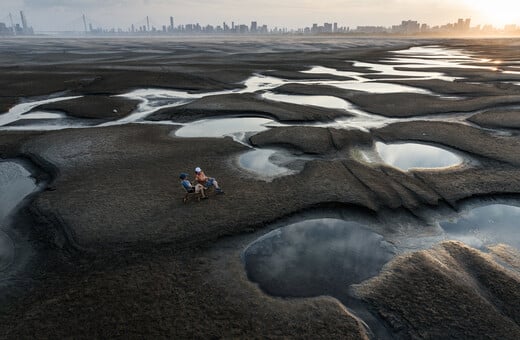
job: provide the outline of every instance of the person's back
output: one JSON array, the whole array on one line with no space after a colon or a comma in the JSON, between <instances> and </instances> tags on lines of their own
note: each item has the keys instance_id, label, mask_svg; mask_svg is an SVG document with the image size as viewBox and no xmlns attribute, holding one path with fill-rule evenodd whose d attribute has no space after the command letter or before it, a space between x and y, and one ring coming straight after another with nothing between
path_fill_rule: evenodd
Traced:
<instances>
[{"instance_id":1,"label":"person's back","mask_svg":"<svg viewBox=\"0 0 520 340\"><path fill-rule=\"evenodd\" d=\"M185 179L181 181L181 185L183 186L186 191L191 192L189 191L194 191L194 189L192 185L189 180Z\"/></svg>"}]
</instances>

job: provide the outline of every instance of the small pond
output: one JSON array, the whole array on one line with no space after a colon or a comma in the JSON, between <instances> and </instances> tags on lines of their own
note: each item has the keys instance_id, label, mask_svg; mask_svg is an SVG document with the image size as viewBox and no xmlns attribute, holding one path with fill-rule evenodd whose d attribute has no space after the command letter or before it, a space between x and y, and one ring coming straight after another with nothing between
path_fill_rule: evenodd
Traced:
<instances>
[{"instance_id":1,"label":"small pond","mask_svg":"<svg viewBox=\"0 0 520 340\"><path fill-rule=\"evenodd\" d=\"M254 149L241 155L238 160L240 167L249 171L257 175L263 179L270 179L281 176L293 174L293 173L297 172L282 165L296 159L286 152L272 149Z\"/></svg>"},{"instance_id":2,"label":"small pond","mask_svg":"<svg viewBox=\"0 0 520 340\"><path fill-rule=\"evenodd\" d=\"M463 162L462 158L455 154L442 148L432 146L423 144L412 143L392 144L387 144L380 142L376 142L376 151L384 162L405 171L414 168L441 168L453 166L460 164Z\"/></svg>"},{"instance_id":3,"label":"small pond","mask_svg":"<svg viewBox=\"0 0 520 340\"><path fill-rule=\"evenodd\" d=\"M378 274L381 269L395 254L393 246L384 240L382 236L371 231L359 223L335 219L315 219L292 224L268 233L250 245L244 252L244 261L249 278L260 285L263 290L272 295L279 296L307 297L311 296L330 295L337 297L341 300L347 299L349 286L363 281Z\"/></svg>"},{"instance_id":4,"label":"small pond","mask_svg":"<svg viewBox=\"0 0 520 340\"><path fill-rule=\"evenodd\" d=\"M271 119L250 117L237 117L233 118L229 118L207 119L201 120L186 124L175 132L175 136L180 137L196 138L197 137L220 138L226 136L231 136L237 140L243 141L252 133L257 133L263 131L268 130L270 126L280 126L280 124Z\"/></svg>"}]
</instances>

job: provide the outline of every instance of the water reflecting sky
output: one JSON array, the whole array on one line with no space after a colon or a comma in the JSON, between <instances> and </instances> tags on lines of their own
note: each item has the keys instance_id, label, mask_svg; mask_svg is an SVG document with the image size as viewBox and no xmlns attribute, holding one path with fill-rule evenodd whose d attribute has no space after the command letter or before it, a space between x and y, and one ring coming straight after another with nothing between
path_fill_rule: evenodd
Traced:
<instances>
[{"instance_id":1,"label":"water reflecting sky","mask_svg":"<svg viewBox=\"0 0 520 340\"><path fill-rule=\"evenodd\" d=\"M4 223L7 217L11 212L25 197L36 189L35 181L30 177L30 173L22 166L18 163L6 161L0 161L0 224Z\"/></svg>"},{"instance_id":2,"label":"water reflecting sky","mask_svg":"<svg viewBox=\"0 0 520 340\"><path fill-rule=\"evenodd\" d=\"M260 132L270 129L267 125L272 126L279 126L281 125L270 119L265 118L245 117L236 117L232 118L206 119L187 124L182 127L175 132L175 136L180 137L207 137L218 138L226 136L236 136L240 139L246 132Z\"/></svg>"},{"instance_id":3,"label":"water reflecting sky","mask_svg":"<svg viewBox=\"0 0 520 340\"><path fill-rule=\"evenodd\" d=\"M255 149L242 154L239 158L239 164L242 168L260 175L261 178L271 178L279 176L292 174L295 172L285 167L274 164L271 158L279 151L271 149ZM291 157L288 154L287 157Z\"/></svg>"},{"instance_id":4,"label":"water reflecting sky","mask_svg":"<svg viewBox=\"0 0 520 340\"><path fill-rule=\"evenodd\" d=\"M504 243L512 246L520 250L520 207L502 204L494 204L472 209L464 213L456 220L441 222L440 224L447 234L447 238L459 240L473 247L479 248L498 243Z\"/></svg>"},{"instance_id":5,"label":"water reflecting sky","mask_svg":"<svg viewBox=\"0 0 520 340\"><path fill-rule=\"evenodd\" d=\"M273 295L282 296L314 296L326 294L338 297L345 296L349 285L362 281L378 274L383 265L389 261L394 255L394 248L384 240L382 236L366 229L359 223L333 219L317 219L296 223L274 231L264 236L249 246L244 253L244 258L248 275L251 280L258 283L263 290Z\"/></svg>"},{"instance_id":6,"label":"water reflecting sky","mask_svg":"<svg viewBox=\"0 0 520 340\"><path fill-rule=\"evenodd\" d=\"M377 142L376 145L376 150L384 162L388 164L406 171L412 168L439 168L451 166L459 164L463 161L461 158L453 153L441 148L428 145L414 143L392 144L388 144Z\"/></svg>"}]
</instances>

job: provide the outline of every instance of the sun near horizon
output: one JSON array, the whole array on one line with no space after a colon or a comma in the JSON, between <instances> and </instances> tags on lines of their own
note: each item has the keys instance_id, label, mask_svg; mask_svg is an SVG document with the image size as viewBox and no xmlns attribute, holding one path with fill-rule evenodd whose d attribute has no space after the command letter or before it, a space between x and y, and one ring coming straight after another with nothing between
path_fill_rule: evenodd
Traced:
<instances>
[{"instance_id":1,"label":"sun near horizon","mask_svg":"<svg viewBox=\"0 0 520 340\"><path fill-rule=\"evenodd\" d=\"M472 8L476 12L474 13L481 17L481 22L485 22L485 24L490 24L497 27L502 27L511 24L518 24L520 21L520 1L516 0L496 0L492 1L488 0L464 0L468 7Z\"/></svg>"}]
</instances>

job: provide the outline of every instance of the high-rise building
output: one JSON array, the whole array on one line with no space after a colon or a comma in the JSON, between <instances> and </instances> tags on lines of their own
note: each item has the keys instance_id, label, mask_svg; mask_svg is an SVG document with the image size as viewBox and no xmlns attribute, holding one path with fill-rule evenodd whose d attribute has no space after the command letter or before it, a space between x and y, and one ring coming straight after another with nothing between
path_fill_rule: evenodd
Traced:
<instances>
[{"instance_id":1,"label":"high-rise building","mask_svg":"<svg viewBox=\"0 0 520 340\"><path fill-rule=\"evenodd\" d=\"M255 33L256 33L258 29L257 27L257 23L256 21L252 21L251 23L250 32Z\"/></svg>"},{"instance_id":2,"label":"high-rise building","mask_svg":"<svg viewBox=\"0 0 520 340\"><path fill-rule=\"evenodd\" d=\"M17 32L23 34L33 34L33 30L28 24L25 15L23 11L20 11L20 14L22 26L20 28L16 29Z\"/></svg>"},{"instance_id":3,"label":"high-rise building","mask_svg":"<svg viewBox=\"0 0 520 340\"><path fill-rule=\"evenodd\" d=\"M330 23L324 23L323 30L324 32L328 33L332 33L333 29L333 25Z\"/></svg>"},{"instance_id":4,"label":"high-rise building","mask_svg":"<svg viewBox=\"0 0 520 340\"><path fill-rule=\"evenodd\" d=\"M170 31L173 31L174 29L174 20L173 16L170 16L170 28L169 26Z\"/></svg>"},{"instance_id":5,"label":"high-rise building","mask_svg":"<svg viewBox=\"0 0 520 340\"><path fill-rule=\"evenodd\" d=\"M20 11L21 20L22 24L22 28L25 33L28 29L28 27L26 19L24 14L23 11Z\"/></svg>"}]
</instances>

